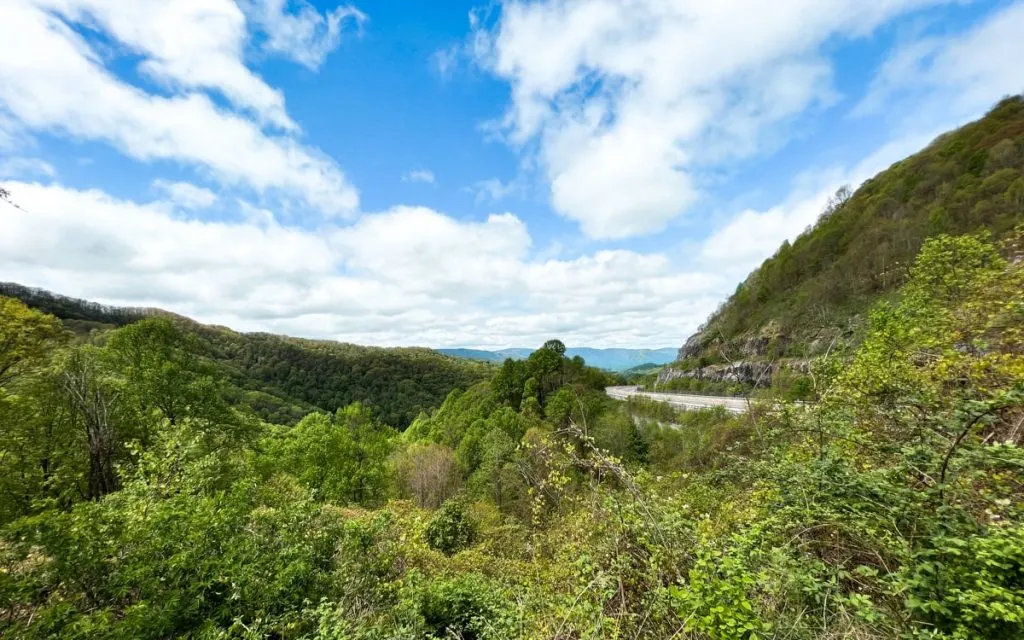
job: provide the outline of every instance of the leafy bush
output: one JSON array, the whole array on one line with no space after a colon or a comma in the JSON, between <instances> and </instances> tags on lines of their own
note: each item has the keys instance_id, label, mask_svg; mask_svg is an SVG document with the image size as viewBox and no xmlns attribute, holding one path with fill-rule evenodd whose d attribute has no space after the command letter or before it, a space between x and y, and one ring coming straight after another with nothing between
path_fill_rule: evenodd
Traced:
<instances>
[{"instance_id":1,"label":"leafy bush","mask_svg":"<svg viewBox=\"0 0 1024 640\"><path fill-rule=\"evenodd\" d=\"M427 638L461 638L465 640L479 640L507 638L511 632L508 618L501 603L504 599L487 580L478 575L471 574L466 576L427 582L419 596L419 612L425 624Z\"/></svg>"},{"instance_id":2,"label":"leafy bush","mask_svg":"<svg viewBox=\"0 0 1024 640\"><path fill-rule=\"evenodd\" d=\"M427 526L425 533L425 539L431 547L450 555L473 544L476 539L478 531L478 524L469 512L463 499L453 498L448 500L437 510Z\"/></svg>"}]
</instances>

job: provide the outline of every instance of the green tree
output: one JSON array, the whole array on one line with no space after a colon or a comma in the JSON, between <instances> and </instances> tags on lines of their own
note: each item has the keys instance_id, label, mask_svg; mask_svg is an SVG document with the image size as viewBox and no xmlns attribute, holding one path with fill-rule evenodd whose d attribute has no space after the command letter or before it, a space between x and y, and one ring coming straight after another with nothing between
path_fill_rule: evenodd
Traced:
<instances>
[{"instance_id":1,"label":"green tree","mask_svg":"<svg viewBox=\"0 0 1024 640\"><path fill-rule=\"evenodd\" d=\"M341 463L350 467L351 491L351 500L364 505L374 505L384 500L389 482L387 471L387 461L394 448L394 444L398 434L389 427L379 424L368 410L359 403L355 403L337 411L335 418L335 424L346 431L351 437L353 445L350 455Z\"/></svg>"},{"instance_id":2,"label":"green tree","mask_svg":"<svg viewBox=\"0 0 1024 640\"><path fill-rule=\"evenodd\" d=\"M52 375L53 360L64 343L64 332L56 318L30 309L19 301L0 296L0 522L31 512L35 501L44 498L56 498L65 503L74 497L76 486L73 479L81 469L74 453L81 450L68 423L67 408L55 391L55 382Z\"/></svg>"},{"instance_id":3,"label":"green tree","mask_svg":"<svg viewBox=\"0 0 1024 640\"><path fill-rule=\"evenodd\" d=\"M504 429L492 429L484 437L481 443L481 463L470 480L471 489L477 494L488 497L501 510L521 498L525 490L516 464L518 438L513 439Z\"/></svg>"},{"instance_id":4,"label":"green tree","mask_svg":"<svg viewBox=\"0 0 1024 640\"><path fill-rule=\"evenodd\" d=\"M562 385L562 380L564 345L559 352L560 341L548 341L545 346L533 352L526 361L529 369L531 378L536 380L539 402L544 405L548 394Z\"/></svg>"},{"instance_id":5,"label":"green tree","mask_svg":"<svg viewBox=\"0 0 1024 640\"><path fill-rule=\"evenodd\" d=\"M314 413L306 416L292 429L280 436L281 441L270 443L271 468L294 476L321 499L343 504L352 503L370 505L380 502L385 496L387 487L386 462L391 452L396 432L376 423L365 408L357 403L339 411L333 420L328 414Z\"/></svg>"},{"instance_id":6,"label":"green tree","mask_svg":"<svg viewBox=\"0 0 1024 640\"><path fill-rule=\"evenodd\" d=\"M528 365L524 361L507 358L500 369L491 380L491 388L496 400L511 407L518 412L524 395L524 386L529 375Z\"/></svg>"},{"instance_id":7,"label":"green tree","mask_svg":"<svg viewBox=\"0 0 1024 640\"><path fill-rule=\"evenodd\" d=\"M45 365L47 356L59 345L62 331L59 321L52 316L30 309L18 300L0 296L0 392L23 376Z\"/></svg>"},{"instance_id":8,"label":"green tree","mask_svg":"<svg viewBox=\"0 0 1024 640\"><path fill-rule=\"evenodd\" d=\"M122 381L121 390L125 402L136 409L140 426L138 436L144 446L151 438L150 425L162 419L167 421L173 426L186 419L202 419L210 422L211 427L228 425L234 420L223 401L221 386L216 379L211 365L200 357L198 341L195 334L183 332L168 318L147 318L113 332L107 341L105 351L109 368Z\"/></svg>"},{"instance_id":9,"label":"green tree","mask_svg":"<svg viewBox=\"0 0 1024 640\"><path fill-rule=\"evenodd\" d=\"M566 348L563 342L557 339L549 339L542 345L541 349L549 350L554 352L560 357L564 357L566 352Z\"/></svg>"}]
</instances>

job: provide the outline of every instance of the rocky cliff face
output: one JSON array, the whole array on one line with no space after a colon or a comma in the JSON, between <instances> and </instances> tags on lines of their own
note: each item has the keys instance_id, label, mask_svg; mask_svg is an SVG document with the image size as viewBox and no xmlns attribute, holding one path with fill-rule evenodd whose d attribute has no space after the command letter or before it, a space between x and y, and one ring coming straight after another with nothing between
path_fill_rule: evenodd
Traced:
<instances>
[{"instance_id":1,"label":"rocky cliff face","mask_svg":"<svg viewBox=\"0 0 1024 640\"><path fill-rule=\"evenodd\" d=\"M677 356L677 360L680 361L696 358L700 355L703 350L702 334L698 332L690 336L684 344L679 350Z\"/></svg>"},{"instance_id":2,"label":"rocky cliff face","mask_svg":"<svg viewBox=\"0 0 1024 640\"><path fill-rule=\"evenodd\" d=\"M773 320L755 332L724 341L720 335L711 335L705 330L693 334L679 350L677 356L678 361L693 360L709 356L719 359L723 358L731 360L754 360L767 357L774 353L783 353L790 344L789 338Z\"/></svg>"},{"instance_id":3,"label":"rocky cliff face","mask_svg":"<svg viewBox=\"0 0 1024 640\"><path fill-rule=\"evenodd\" d=\"M810 364L808 360L791 360L767 362L761 362L749 360L740 360L734 362L710 365L689 369L667 367L659 373L656 384L661 385L675 379L690 378L715 382L737 383L752 387L765 387L770 386L773 378L780 370L784 369L800 373L809 373Z\"/></svg>"},{"instance_id":4,"label":"rocky cliff face","mask_svg":"<svg viewBox=\"0 0 1024 640\"><path fill-rule=\"evenodd\" d=\"M781 370L804 374L809 372L811 358L822 355L833 349L856 342L861 320L860 316L855 315L845 320L842 326L819 326L796 336L785 333L775 321L771 321L754 332L724 340L721 335L710 335L707 330L693 334L678 351L677 365L663 368L656 383L663 384L673 379L690 378L715 382L739 383L749 386L770 386L774 376Z\"/></svg>"},{"instance_id":5,"label":"rocky cliff face","mask_svg":"<svg viewBox=\"0 0 1024 640\"><path fill-rule=\"evenodd\" d=\"M808 373L810 360L795 358L778 359L775 354L784 353L791 343L790 337L783 332L775 322L771 321L755 332L724 342L721 338L699 332L691 336L678 352L678 359L682 365L669 367L662 370L657 379L657 384L661 385L675 379L690 378L715 382L736 383L751 387L765 387L771 385L773 377L782 369L799 373ZM709 363L723 358L730 359L724 363ZM829 338L836 332L828 330Z\"/></svg>"},{"instance_id":6,"label":"rocky cliff face","mask_svg":"<svg viewBox=\"0 0 1024 640\"><path fill-rule=\"evenodd\" d=\"M657 384L662 385L672 380L683 378L690 378L715 382L724 382L737 383L750 386L764 386L769 383L777 365L771 364L756 363L748 361L738 361L731 363L711 365L687 370L672 368L662 369L657 378Z\"/></svg>"}]
</instances>

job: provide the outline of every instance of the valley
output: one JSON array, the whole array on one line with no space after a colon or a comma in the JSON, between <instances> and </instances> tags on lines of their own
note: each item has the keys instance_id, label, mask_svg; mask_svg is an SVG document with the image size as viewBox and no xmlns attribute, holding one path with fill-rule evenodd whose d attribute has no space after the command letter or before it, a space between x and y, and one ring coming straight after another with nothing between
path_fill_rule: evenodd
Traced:
<instances>
[{"instance_id":1,"label":"valley","mask_svg":"<svg viewBox=\"0 0 1024 640\"><path fill-rule=\"evenodd\" d=\"M1024 637L1024 97L1014 95L853 189L840 189L812 224L754 269L678 349L572 349L552 334L533 347L500 351L369 346L233 329L157 308L113 306L13 282L0 283L0 637L30 640L580 640L588 638L683 640L1018 640ZM191 218L184 212L221 205L215 193L156 181L150 188L175 193L179 203L155 202L140 208L94 191L95 219L113 207L111 230L138 224L148 249L136 251L91 228L39 226L36 250L9 243L13 274L55 279L75 259L103 262L102 291L129 296L139 277L216 318L257 305L249 319L324 335L431 336L436 344L519 344L520 337L560 326L604 344L656 344L646 324L680 327L718 291L717 275L665 276L677 266L668 256L621 248L618 223L637 224L659 202L613 183L644 168L647 153L603 155L595 142L584 171L555 179L558 203L576 206L580 181L597 218L562 209L550 247L534 247L524 224L509 212L464 221L412 206L301 227L298 199L282 200L280 223L263 199L273 178L355 206L356 191L324 186L342 174L291 135L280 94L250 74L217 99L153 97L168 115L181 105L212 118L256 94L268 122L230 121L231 144L210 143L219 165L205 174L235 186L237 165L257 151L273 156L255 186L261 206L240 204L242 222ZM588 27L602 36L576 62L551 67L540 82L513 85L532 101L521 126L583 125L546 103L544 91L578 65L589 80L557 103L663 91L665 84L615 80L613 91L591 79L604 46L622 44L618 26L645 5L562 4L549 20L527 20L543 3L502 5L516 28L544 25L543 35L515 48L551 66L540 45L559 36L558 16L586 6ZM266 55L322 31L337 40L340 20L366 20L350 6L323 17L311 4L278 31L244 42L243 10L232 3L214 27L240 37L205 53L220 65L192 64L169 45L139 68L166 91L218 82L219 74L243 69L240 50L260 43ZM59 55L84 62L62 78L109 82L103 57L85 44L110 16L90 5L87 34L65 25L75 17L25 2L7 30L73 38ZM675 184L683 143L649 125L646 107L629 142L658 141L674 212L691 188ZM464 49L502 46L515 33L479 33L474 10L472 38L432 60L451 63ZM134 57L151 45L134 13L115 27ZM601 248L586 256L558 241L572 220ZM422 167L400 175L404 188L433 188L442 181ZM477 205L526 187L485 182L494 198L458 192ZM651 303L659 290L684 299L667 319ZM159 128L160 142L132 150L144 159L166 151L173 136ZM609 129L620 122L590 103L583 119ZM668 245L686 261L707 257L686 238ZM615 64L653 66L663 58L646 49ZM55 247L67 253L32 271L33 253ZM501 72L518 73L534 59L496 57ZM200 234L195 246L161 236L183 226ZM777 76L825 75L816 64L793 65ZM2 211L28 216L5 186ZM40 203L51 186L19 184ZM608 284L624 265L632 270L625 288ZM147 95L138 89L110 94L127 103ZM311 74L323 61L293 53ZM128 133L146 135L152 122L139 120ZM657 20L638 21L646 43ZM57 205L86 197L67 188ZM630 200L626 219L607 207ZM28 55L42 81L49 66ZM0 75L0 105L13 80ZM71 286L96 286L76 271Z\"/></svg>"}]
</instances>

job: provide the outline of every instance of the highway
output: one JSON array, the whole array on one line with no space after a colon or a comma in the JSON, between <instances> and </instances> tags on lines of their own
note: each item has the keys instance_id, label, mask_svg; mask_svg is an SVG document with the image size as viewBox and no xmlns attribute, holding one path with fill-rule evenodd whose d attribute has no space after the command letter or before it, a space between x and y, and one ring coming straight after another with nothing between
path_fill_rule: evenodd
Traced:
<instances>
[{"instance_id":1,"label":"highway","mask_svg":"<svg viewBox=\"0 0 1024 640\"><path fill-rule=\"evenodd\" d=\"M606 392L609 397L621 400L639 396L667 403L675 407L683 409L700 409L720 406L733 413L745 413L748 408L748 399L740 397L725 397L642 391L637 386L615 386L606 388Z\"/></svg>"}]
</instances>

